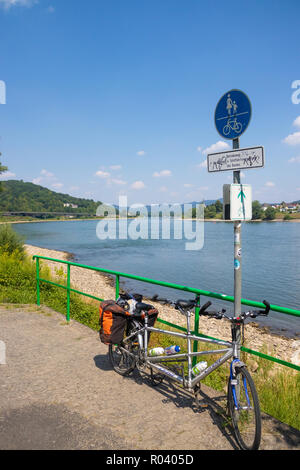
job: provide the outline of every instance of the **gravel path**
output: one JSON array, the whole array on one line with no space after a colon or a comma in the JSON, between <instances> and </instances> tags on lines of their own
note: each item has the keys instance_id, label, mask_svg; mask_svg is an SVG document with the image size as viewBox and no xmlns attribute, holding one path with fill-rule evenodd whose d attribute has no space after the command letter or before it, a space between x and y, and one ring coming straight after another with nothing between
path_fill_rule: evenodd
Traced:
<instances>
[{"instance_id":1,"label":"gravel path","mask_svg":"<svg viewBox=\"0 0 300 470\"><path fill-rule=\"evenodd\" d=\"M2 307L0 309L0 339L6 343L6 365L0 365L0 449L104 449L108 450L167 449L175 450L236 449L235 443L224 427L222 417L218 411L222 401L219 395L205 387L202 397L209 405L200 412L196 411L190 396L179 388L174 388L166 382L155 388L151 388L146 374L134 373L130 378L123 378L112 371L108 361L106 346L101 343L96 332L74 321L67 325L63 316L44 307ZM263 420L263 436L262 449L300 449L300 433L266 416Z\"/></svg>"}]
</instances>

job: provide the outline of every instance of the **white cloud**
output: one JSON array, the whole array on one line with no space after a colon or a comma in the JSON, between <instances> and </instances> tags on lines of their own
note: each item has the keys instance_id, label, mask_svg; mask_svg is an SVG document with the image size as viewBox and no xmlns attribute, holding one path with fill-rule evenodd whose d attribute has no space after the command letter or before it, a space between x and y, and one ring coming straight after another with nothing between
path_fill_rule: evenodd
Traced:
<instances>
[{"instance_id":1,"label":"white cloud","mask_svg":"<svg viewBox=\"0 0 300 470\"><path fill-rule=\"evenodd\" d=\"M225 150L230 149L230 147L228 143L224 141L219 141L203 150L202 154L207 154L221 151Z\"/></svg>"},{"instance_id":2,"label":"white cloud","mask_svg":"<svg viewBox=\"0 0 300 470\"><path fill-rule=\"evenodd\" d=\"M0 174L0 180L5 180L16 177L16 174L12 172L9 171L5 171L7 172Z\"/></svg>"},{"instance_id":3,"label":"white cloud","mask_svg":"<svg viewBox=\"0 0 300 470\"><path fill-rule=\"evenodd\" d=\"M200 164L197 165L198 168L207 168L207 160L202 161Z\"/></svg>"},{"instance_id":4,"label":"white cloud","mask_svg":"<svg viewBox=\"0 0 300 470\"><path fill-rule=\"evenodd\" d=\"M201 152L202 148L201 146L198 146L196 150L199 152Z\"/></svg>"},{"instance_id":5,"label":"white cloud","mask_svg":"<svg viewBox=\"0 0 300 470\"><path fill-rule=\"evenodd\" d=\"M114 171L115 170L119 170L123 167L120 165L112 165L111 164L110 169Z\"/></svg>"},{"instance_id":6,"label":"white cloud","mask_svg":"<svg viewBox=\"0 0 300 470\"><path fill-rule=\"evenodd\" d=\"M55 174L45 169L42 169L39 175L32 180L32 183L38 185L52 185L50 186L57 189L63 186L63 184L58 181L58 179L55 175Z\"/></svg>"},{"instance_id":7,"label":"white cloud","mask_svg":"<svg viewBox=\"0 0 300 470\"><path fill-rule=\"evenodd\" d=\"M295 132L295 133L288 135L285 139L284 137L283 142L287 144L292 146L300 144L300 132Z\"/></svg>"},{"instance_id":8,"label":"white cloud","mask_svg":"<svg viewBox=\"0 0 300 470\"><path fill-rule=\"evenodd\" d=\"M160 192L167 192L168 190L169 189L165 186L161 186L159 189Z\"/></svg>"},{"instance_id":9,"label":"white cloud","mask_svg":"<svg viewBox=\"0 0 300 470\"><path fill-rule=\"evenodd\" d=\"M135 181L131 186L132 189L139 190L145 188L145 185L143 181Z\"/></svg>"},{"instance_id":10,"label":"white cloud","mask_svg":"<svg viewBox=\"0 0 300 470\"><path fill-rule=\"evenodd\" d=\"M137 152L137 155L139 156L143 156L147 153L143 150L141 150Z\"/></svg>"},{"instance_id":11,"label":"white cloud","mask_svg":"<svg viewBox=\"0 0 300 470\"><path fill-rule=\"evenodd\" d=\"M110 173L100 170L96 172L95 175L96 176L102 178L108 178L110 177Z\"/></svg>"},{"instance_id":12,"label":"white cloud","mask_svg":"<svg viewBox=\"0 0 300 470\"><path fill-rule=\"evenodd\" d=\"M268 187L274 187L275 185L275 183L270 181L269 181L265 183L265 186Z\"/></svg>"},{"instance_id":13,"label":"white cloud","mask_svg":"<svg viewBox=\"0 0 300 470\"><path fill-rule=\"evenodd\" d=\"M30 7L38 3L38 0L0 0L0 6L7 10L11 8L12 7L17 6Z\"/></svg>"},{"instance_id":14,"label":"white cloud","mask_svg":"<svg viewBox=\"0 0 300 470\"><path fill-rule=\"evenodd\" d=\"M172 172L169 170L163 170L159 172L154 172L153 175L153 177L158 177L156 178L165 177L171 176Z\"/></svg>"},{"instance_id":15,"label":"white cloud","mask_svg":"<svg viewBox=\"0 0 300 470\"><path fill-rule=\"evenodd\" d=\"M299 116L294 120L293 124L294 126L300 128L300 116Z\"/></svg>"},{"instance_id":16,"label":"white cloud","mask_svg":"<svg viewBox=\"0 0 300 470\"><path fill-rule=\"evenodd\" d=\"M187 183L183 185L185 188L189 188L193 187L193 184Z\"/></svg>"},{"instance_id":17,"label":"white cloud","mask_svg":"<svg viewBox=\"0 0 300 470\"><path fill-rule=\"evenodd\" d=\"M45 169L42 169L41 171L41 175L42 175L49 178L54 177L54 174L50 172Z\"/></svg>"},{"instance_id":18,"label":"white cloud","mask_svg":"<svg viewBox=\"0 0 300 470\"><path fill-rule=\"evenodd\" d=\"M51 5L47 8L47 12L50 13L50 14L55 12L55 8Z\"/></svg>"},{"instance_id":19,"label":"white cloud","mask_svg":"<svg viewBox=\"0 0 300 470\"><path fill-rule=\"evenodd\" d=\"M127 184L126 181L125 181L121 179L111 179L111 181L110 179L111 183L118 185L125 185Z\"/></svg>"},{"instance_id":20,"label":"white cloud","mask_svg":"<svg viewBox=\"0 0 300 470\"><path fill-rule=\"evenodd\" d=\"M296 157L293 157L287 161L290 163L294 163L296 162L300 163L300 156Z\"/></svg>"},{"instance_id":21,"label":"white cloud","mask_svg":"<svg viewBox=\"0 0 300 470\"><path fill-rule=\"evenodd\" d=\"M42 182L43 178L41 177L36 177L38 178L34 178L32 181L32 183L38 185Z\"/></svg>"}]
</instances>

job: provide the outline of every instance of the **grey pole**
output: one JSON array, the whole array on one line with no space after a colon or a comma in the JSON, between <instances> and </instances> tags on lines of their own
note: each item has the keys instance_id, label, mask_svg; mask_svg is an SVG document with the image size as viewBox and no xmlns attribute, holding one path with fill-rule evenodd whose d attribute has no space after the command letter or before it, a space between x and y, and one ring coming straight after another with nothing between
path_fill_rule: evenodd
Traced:
<instances>
[{"instance_id":1,"label":"grey pole","mask_svg":"<svg viewBox=\"0 0 300 470\"><path fill-rule=\"evenodd\" d=\"M241 299L242 277L241 254L241 221L235 221L234 224L234 317L236 318L240 316L241 312ZM240 184L240 171L233 171L233 183ZM233 139L233 149L239 149L239 138L235 138L237 139ZM237 341L240 345L240 329L238 329L237 336ZM238 347L238 357L240 352Z\"/></svg>"}]
</instances>

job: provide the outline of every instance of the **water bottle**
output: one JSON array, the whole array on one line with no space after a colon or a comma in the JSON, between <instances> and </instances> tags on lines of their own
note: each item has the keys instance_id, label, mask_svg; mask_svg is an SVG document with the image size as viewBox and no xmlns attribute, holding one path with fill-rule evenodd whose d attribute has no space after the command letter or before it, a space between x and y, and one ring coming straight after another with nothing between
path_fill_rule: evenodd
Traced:
<instances>
[{"instance_id":1,"label":"water bottle","mask_svg":"<svg viewBox=\"0 0 300 470\"><path fill-rule=\"evenodd\" d=\"M151 356L157 356L164 355L164 348L160 347L155 347L157 348L154 348L150 350L149 349L148 355Z\"/></svg>"},{"instance_id":2,"label":"water bottle","mask_svg":"<svg viewBox=\"0 0 300 470\"><path fill-rule=\"evenodd\" d=\"M198 375L199 374L204 370L207 368L207 363L206 361L202 361L198 363L192 368L192 372L194 376Z\"/></svg>"},{"instance_id":3,"label":"water bottle","mask_svg":"<svg viewBox=\"0 0 300 470\"><path fill-rule=\"evenodd\" d=\"M174 346L170 346L164 349L165 354L169 355L179 353L181 349L180 346L176 345L172 345Z\"/></svg>"}]
</instances>

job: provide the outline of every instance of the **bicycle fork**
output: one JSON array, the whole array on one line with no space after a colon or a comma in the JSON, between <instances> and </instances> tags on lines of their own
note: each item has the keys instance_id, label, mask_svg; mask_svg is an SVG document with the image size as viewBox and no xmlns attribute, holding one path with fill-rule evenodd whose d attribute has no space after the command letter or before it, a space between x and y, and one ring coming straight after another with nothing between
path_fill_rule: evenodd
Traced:
<instances>
[{"instance_id":1,"label":"bicycle fork","mask_svg":"<svg viewBox=\"0 0 300 470\"><path fill-rule=\"evenodd\" d=\"M245 365L240 359L234 358L230 365L230 385L234 401L234 406L237 411L241 410L252 409L249 397L246 378L243 376L243 382L245 395L247 402L247 406L241 406L240 403L241 389L240 382L237 378L236 367L245 367Z\"/></svg>"}]
</instances>

